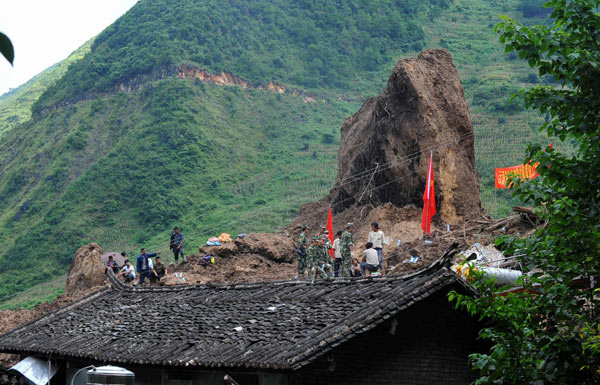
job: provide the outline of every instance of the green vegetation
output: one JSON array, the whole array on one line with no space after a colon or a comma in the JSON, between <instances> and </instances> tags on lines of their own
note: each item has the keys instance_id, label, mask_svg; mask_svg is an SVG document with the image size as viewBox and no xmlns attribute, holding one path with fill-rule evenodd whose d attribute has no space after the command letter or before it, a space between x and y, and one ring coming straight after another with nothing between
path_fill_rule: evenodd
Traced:
<instances>
[{"instance_id":1,"label":"green vegetation","mask_svg":"<svg viewBox=\"0 0 600 385\"><path fill-rule=\"evenodd\" d=\"M34 77L23 85L0 96L0 137L7 131L30 119L32 106L44 91L62 77L71 64L84 57L85 54L90 51L92 40L90 40L71 54L68 58L50 67Z\"/></svg>"},{"instance_id":2,"label":"green vegetation","mask_svg":"<svg viewBox=\"0 0 600 385\"><path fill-rule=\"evenodd\" d=\"M54 301L58 296L64 294L65 288L66 274L53 279L53 280L40 283L29 288L24 291L11 295L0 297L0 310L22 308L27 309L31 309L41 304Z\"/></svg>"},{"instance_id":3,"label":"green vegetation","mask_svg":"<svg viewBox=\"0 0 600 385\"><path fill-rule=\"evenodd\" d=\"M0 272L6 293L65 272L75 250L84 243L97 241L107 248L134 252L142 244L167 250L169 229L179 223L188 238L188 253L194 250L210 235L222 231L267 231L282 225L302 203L315 197L300 198L308 191L324 189L331 184L336 172L320 166L325 160L329 166L335 159L336 143L322 144L321 132L328 132L359 106L337 101L306 103L300 97L232 87L208 86L174 78L147 85L143 90L80 103L43 116L7 133L0 147L0 162L6 166L0 192L1 222L8 231L0 233L0 241L5 247L0 264ZM16 154L7 144L21 142L29 151Z\"/></svg>"},{"instance_id":4,"label":"green vegetation","mask_svg":"<svg viewBox=\"0 0 600 385\"><path fill-rule=\"evenodd\" d=\"M457 304L490 323L479 335L494 344L488 353L471 355L474 366L482 374L475 384L600 384L600 289L593 283L600 273L598 258L600 251L600 193L599 189L600 147L600 51L598 47L597 28L600 24L599 0L548 0L553 7L551 26L542 25L527 27L507 17L497 26L501 42L506 44L507 52L515 51L543 76L550 75L562 86L540 86L521 92L528 106L550 116L540 128L550 135L556 135L561 141L572 140L578 149L573 156L548 147L532 146L528 149L528 158L540 162L540 178L530 181L515 181L514 195L534 206L543 226L528 238L508 237L496 241L507 253L520 255L519 262L528 276L520 281L525 289L501 296L497 293L508 288L496 289L492 281L480 277L474 282L481 295L475 298L452 294Z\"/></svg>"},{"instance_id":5,"label":"green vegetation","mask_svg":"<svg viewBox=\"0 0 600 385\"><path fill-rule=\"evenodd\" d=\"M92 48L93 53L74 65L68 76L58 81L35 105L34 111L40 111L64 101L73 101L88 93L112 91L117 85L138 77L154 78L173 71L173 66L186 62L216 72L227 71L242 77L255 84L263 84L272 81L307 90L341 90L354 92L364 89L374 90L373 85L380 85L388 74L382 72L399 52L421 49L424 45L424 34L420 25L431 15L437 14L448 5L449 0L379 0L375 1L359 0L352 3L341 0L324 2L305 0L225 0L191 1L143 0L96 38Z\"/></svg>"},{"instance_id":6,"label":"green vegetation","mask_svg":"<svg viewBox=\"0 0 600 385\"><path fill-rule=\"evenodd\" d=\"M415 54L420 48L445 47L451 50L463 80L475 127L477 167L482 179L483 204L495 215L504 215L512 199L493 190L493 168L520 164L527 140L547 144L548 138L534 130L544 118L511 103L510 94L523 85L545 83L514 56L504 54L492 28L501 12L521 16L522 0L509 0L499 3L480 0L430 1L399 1L385 0L329 3L302 1L183 1L175 2L142 0L97 38L84 58L74 63L36 102L34 117L2 135L0 155L0 296L10 294L65 273L76 248L93 240L108 250L124 250L134 254L141 245L167 253L170 228L180 225L188 240L187 252L192 252L210 236L225 232L273 231L294 217L302 203L317 200L328 191L336 175L340 124L368 97L380 92L398 59ZM257 85L272 81L312 92L315 102L305 102L300 96L209 84L196 80L181 80L174 76L176 66L183 63L214 71L226 70ZM12 108L27 110L17 102Z\"/></svg>"}]
</instances>

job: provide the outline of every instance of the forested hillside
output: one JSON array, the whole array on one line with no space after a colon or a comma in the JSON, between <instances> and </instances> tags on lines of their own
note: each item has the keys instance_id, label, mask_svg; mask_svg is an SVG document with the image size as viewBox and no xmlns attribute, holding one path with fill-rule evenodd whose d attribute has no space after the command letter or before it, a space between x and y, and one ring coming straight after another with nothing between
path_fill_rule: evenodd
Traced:
<instances>
[{"instance_id":1,"label":"forested hillside","mask_svg":"<svg viewBox=\"0 0 600 385\"><path fill-rule=\"evenodd\" d=\"M500 4L474 0L403 0L364 0L349 2L207 0L195 1L142 0L96 38L89 53L72 67L35 102L32 119L7 132L0 142L0 274L0 295L12 293L65 272L76 248L93 240L107 249L135 253L141 245L167 252L169 229L178 224L187 236L188 252L219 232L273 231L294 216L301 204L322 197L335 178L339 127L344 118L355 112L365 98L379 93L397 60L428 47L446 47L452 52L463 81L480 143L477 156L484 161L478 164L484 184L483 194L494 193L488 184L489 170L519 160L520 142L502 142L498 139L517 136L537 139L534 126L542 119L509 102L510 94L522 86L542 81L515 57L505 56L492 31L500 13L523 15L526 4L540 10L539 2L508 0ZM204 82L181 73L182 66L215 74L225 71L243 79L246 88ZM532 12L534 22L545 15ZM271 81L286 89L268 87ZM492 205L505 207L494 198ZM505 148L495 154L493 146Z\"/></svg>"},{"instance_id":2,"label":"forested hillside","mask_svg":"<svg viewBox=\"0 0 600 385\"><path fill-rule=\"evenodd\" d=\"M62 77L67 70L69 65L83 58L86 53L90 51L92 39L76 50L66 59L50 67L34 77L23 85L0 96L0 136L5 132L26 121L31 117L31 110L32 106L38 99L42 93L55 83L58 78Z\"/></svg>"}]
</instances>

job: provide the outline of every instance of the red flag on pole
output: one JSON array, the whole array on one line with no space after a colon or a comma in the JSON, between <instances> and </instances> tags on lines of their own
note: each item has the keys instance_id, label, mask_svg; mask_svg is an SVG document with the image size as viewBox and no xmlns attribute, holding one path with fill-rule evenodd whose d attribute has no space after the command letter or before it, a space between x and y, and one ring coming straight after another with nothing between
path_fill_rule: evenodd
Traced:
<instances>
[{"instance_id":1,"label":"red flag on pole","mask_svg":"<svg viewBox=\"0 0 600 385\"><path fill-rule=\"evenodd\" d=\"M328 216L327 223L326 227L328 231L328 237L332 245L333 243L333 234L332 217L332 213L331 206L329 206ZM334 259L334 250L329 248L329 252L332 259Z\"/></svg>"},{"instance_id":2,"label":"red flag on pole","mask_svg":"<svg viewBox=\"0 0 600 385\"><path fill-rule=\"evenodd\" d=\"M434 180L432 160L432 151L430 157L428 170L427 177L426 188L423 197L424 204L423 208L422 221L422 229L428 236L430 233L431 220L436 212L435 198L434 187Z\"/></svg>"}]
</instances>

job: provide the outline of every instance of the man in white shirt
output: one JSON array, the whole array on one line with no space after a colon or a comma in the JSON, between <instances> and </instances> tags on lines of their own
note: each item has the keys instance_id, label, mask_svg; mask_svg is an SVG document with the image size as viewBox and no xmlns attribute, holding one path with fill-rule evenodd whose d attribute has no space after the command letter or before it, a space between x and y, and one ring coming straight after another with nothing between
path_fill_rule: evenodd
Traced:
<instances>
[{"instance_id":1,"label":"man in white shirt","mask_svg":"<svg viewBox=\"0 0 600 385\"><path fill-rule=\"evenodd\" d=\"M370 276L371 273L377 271L379 267L379 260L377 252L373 247L373 242L368 242L365 247L366 247L362 255L363 262L360 263L361 270L362 276Z\"/></svg>"},{"instance_id":2,"label":"man in white shirt","mask_svg":"<svg viewBox=\"0 0 600 385\"><path fill-rule=\"evenodd\" d=\"M341 230L337 232L336 237L334 240L332 248L334 251L334 277L338 277L339 276L339 272L342 262L342 257L341 253L340 244L339 246L341 236L343 232Z\"/></svg>"},{"instance_id":3,"label":"man in white shirt","mask_svg":"<svg viewBox=\"0 0 600 385\"><path fill-rule=\"evenodd\" d=\"M373 246L377 253L379 262L378 266L380 270L383 270L383 255L384 233L379 228L378 222L373 222L371 225L371 230L368 235L368 242L372 242Z\"/></svg>"},{"instance_id":4,"label":"man in white shirt","mask_svg":"<svg viewBox=\"0 0 600 385\"><path fill-rule=\"evenodd\" d=\"M136 273L134 268L131 264L129 260L125 260L125 264L122 268L120 273L125 283L132 282L135 278Z\"/></svg>"}]
</instances>

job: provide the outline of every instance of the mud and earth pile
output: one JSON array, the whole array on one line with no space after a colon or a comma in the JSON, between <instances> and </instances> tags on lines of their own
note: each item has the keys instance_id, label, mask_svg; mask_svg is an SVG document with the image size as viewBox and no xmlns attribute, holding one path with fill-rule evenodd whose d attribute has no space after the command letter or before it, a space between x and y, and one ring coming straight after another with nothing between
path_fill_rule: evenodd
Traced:
<instances>
[{"instance_id":1,"label":"mud and earth pile","mask_svg":"<svg viewBox=\"0 0 600 385\"><path fill-rule=\"evenodd\" d=\"M202 247L198 253L188 257L188 263L179 265L172 270L176 272L182 272L188 282L197 283L220 282L238 282L243 281L247 282L289 279L294 276L296 268L295 244L292 237L280 234L248 234L243 238L234 240L221 246ZM205 255L214 255L216 264L200 265L200 259ZM168 284L181 283L181 279L172 276L165 282Z\"/></svg>"},{"instance_id":2,"label":"mud and earth pile","mask_svg":"<svg viewBox=\"0 0 600 385\"><path fill-rule=\"evenodd\" d=\"M102 248L97 243L93 243L83 246L78 249L73 259L67 278L65 292L69 296L76 296L93 288L103 286L105 281L104 276L105 267L101 259L103 252Z\"/></svg>"},{"instance_id":3,"label":"mud and earth pile","mask_svg":"<svg viewBox=\"0 0 600 385\"><path fill-rule=\"evenodd\" d=\"M412 203L422 207L422 196L425 188L430 151L433 150L433 157L438 218L443 223L457 224L482 213L478 175L475 169L473 128L459 75L447 50L437 49L422 52L416 59L401 60L394 69L383 92L379 96L368 99L354 115L346 119L341 128L341 140L338 158L338 173L335 186L325 200L338 212L359 205L371 204L375 206L390 202L399 208Z\"/></svg>"}]
</instances>

